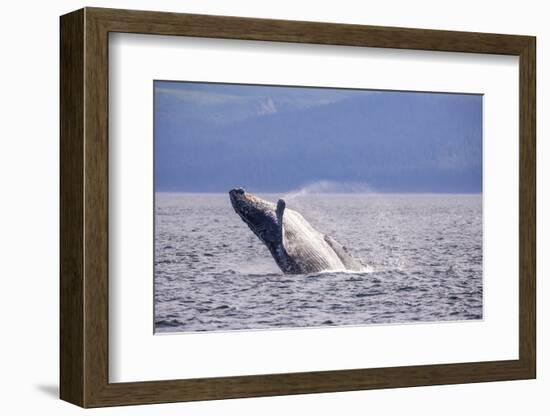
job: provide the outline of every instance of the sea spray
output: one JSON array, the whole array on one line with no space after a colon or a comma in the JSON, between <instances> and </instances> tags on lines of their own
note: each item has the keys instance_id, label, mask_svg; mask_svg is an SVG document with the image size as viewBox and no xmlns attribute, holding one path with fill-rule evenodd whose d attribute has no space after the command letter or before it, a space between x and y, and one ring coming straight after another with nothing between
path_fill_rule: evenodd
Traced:
<instances>
[{"instance_id":1,"label":"sea spray","mask_svg":"<svg viewBox=\"0 0 550 416\"><path fill-rule=\"evenodd\" d=\"M338 226L339 221L327 215L327 211L323 206L327 198L332 198L347 194L345 195L355 194L359 195L372 194L376 193L375 188L366 182L342 182L326 180L322 180L305 184L299 188L287 192L282 198L286 201L289 206L294 208L301 212L314 226L328 234L338 236L348 246L353 247L355 241L348 241L345 235L342 236Z\"/></svg>"},{"instance_id":2,"label":"sea spray","mask_svg":"<svg viewBox=\"0 0 550 416\"><path fill-rule=\"evenodd\" d=\"M342 182L323 180L305 184L299 188L286 193L283 198L288 201L304 196L315 194L364 194L375 193L376 191L370 184L363 182Z\"/></svg>"}]
</instances>

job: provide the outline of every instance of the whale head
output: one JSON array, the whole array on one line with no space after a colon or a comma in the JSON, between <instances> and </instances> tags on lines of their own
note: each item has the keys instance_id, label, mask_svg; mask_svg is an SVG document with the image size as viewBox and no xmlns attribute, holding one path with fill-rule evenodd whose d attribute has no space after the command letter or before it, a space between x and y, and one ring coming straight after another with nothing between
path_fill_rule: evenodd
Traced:
<instances>
[{"instance_id":1,"label":"whale head","mask_svg":"<svg viewBox=\"0 0 550 416\"><path fill-rule=\"evenodd\" d=\"M279 200L277 205L257 197L247 192L241 188L234 188L229 192L231 203L235 211L261 241L271 250L277 250L282 244L282 234L283 214L285 207L285 201Z\"/></svg>"}]
</instances>

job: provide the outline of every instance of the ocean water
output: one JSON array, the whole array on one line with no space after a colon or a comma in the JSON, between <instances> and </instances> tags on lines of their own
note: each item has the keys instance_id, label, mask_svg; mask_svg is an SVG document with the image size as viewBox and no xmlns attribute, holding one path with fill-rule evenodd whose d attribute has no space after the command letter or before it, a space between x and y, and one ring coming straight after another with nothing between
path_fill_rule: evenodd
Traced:
<instances>
[{"instance_id":1,"label":"ocean water","mask_svg":"<svg viewBox=\"0 0 550 416\"><path fill-rule=\"evenodd\" d=\"M400 194L309 194L286 197L287 207L299 211L317 230L330 235L342 244L367 267L367 271L357 273L325 272L308 275L284 275L278 268L268 250L233 210L228 194L179 194L157 193L155 221L155 332L219 331L445 321L482 319L482 195ZM259 194L262 198L272 201L284 196L277 194Z\"/></svg>"}]
</instances>

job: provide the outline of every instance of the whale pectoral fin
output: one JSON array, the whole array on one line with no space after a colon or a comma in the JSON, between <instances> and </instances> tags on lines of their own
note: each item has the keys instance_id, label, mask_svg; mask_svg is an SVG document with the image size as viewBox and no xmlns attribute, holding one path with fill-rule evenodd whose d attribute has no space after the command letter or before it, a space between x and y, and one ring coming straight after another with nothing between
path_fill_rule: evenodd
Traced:
<instances>
[{"instance_id":1,"label":"whale pectoral fin","mask_svg":"<svg viewBox=\"0 0 550 416\"><path fill-rule=\"evenodd\" d=\"M324 237L325 242L332 248L339 258L344 266L349 270L354 271L360 271L364 269L364 266L358 261L350 255L346 247L343 246L330 236L325 234Z\"/></svg>"},{"instance_id":2,"label":"whale pectoral fin","mask_svg":"<svg viewBox=\"0 0 550 416\"><path fill-rule=\"evenodd\" d=\"M279 199L277 203L276 213L277 221L281 234L282 236L283 217L284 211L286 207L286 203L283 199Z\"/></svg>"}]
</instances>

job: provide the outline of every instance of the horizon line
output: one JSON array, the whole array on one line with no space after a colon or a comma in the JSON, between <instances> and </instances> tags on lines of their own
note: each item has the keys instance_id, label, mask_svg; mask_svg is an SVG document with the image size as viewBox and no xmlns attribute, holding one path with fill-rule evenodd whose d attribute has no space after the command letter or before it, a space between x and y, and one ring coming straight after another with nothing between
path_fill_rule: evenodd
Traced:
<instances>
[{"instance_id":1,"label":"horizon line","mask_svg":"<svg viewBox=\"0 0 550 416\"><path fill-rule=\"evenodd\" d=\"M314 192L302 193L302 195L368 195L391 194L398 194L402 195L404 194L447 195L480 195L484 193L482 191L476 192L446 192L414 191L402 191L404 192L396 191L377 191L375 192ZM155 189L154 194L209 194L216 195L229 193L229 191L219 191L215 192L205 191L156 191ZM265 194L300 194L300 190L292 190L290 191L258 191L250 192L248 193Z\"/></svg>"}]
</instances>

